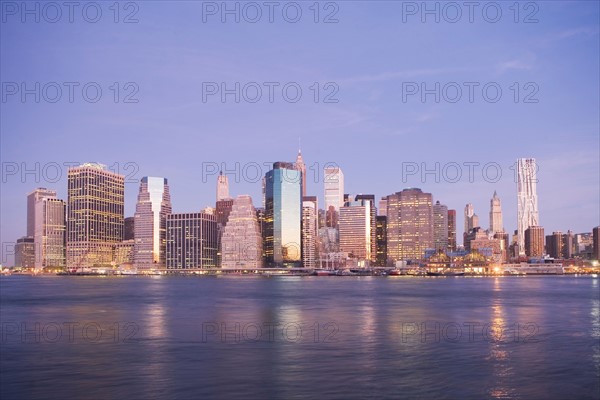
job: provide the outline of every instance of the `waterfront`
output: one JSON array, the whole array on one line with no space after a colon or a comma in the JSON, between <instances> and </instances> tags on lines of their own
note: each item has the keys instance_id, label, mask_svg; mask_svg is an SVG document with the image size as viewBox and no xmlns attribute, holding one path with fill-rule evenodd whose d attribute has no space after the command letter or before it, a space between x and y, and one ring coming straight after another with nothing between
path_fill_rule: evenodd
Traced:
<instances>
[{"instance_id":1,"label":"waterfront","mask_svg":"<svg viewBox=\"0 0 600 400\"><path fill-rule=\"evenodd\" d=\"M168 276L105 277L7 276L0 278L1 328L0 395L3 399L24 398L76 398L85 393L92 398L284 398L600 398L600 280L597 276L457 277L349 277L345 278L228 276L196 277Z\"/></svg>"}]
</instances>

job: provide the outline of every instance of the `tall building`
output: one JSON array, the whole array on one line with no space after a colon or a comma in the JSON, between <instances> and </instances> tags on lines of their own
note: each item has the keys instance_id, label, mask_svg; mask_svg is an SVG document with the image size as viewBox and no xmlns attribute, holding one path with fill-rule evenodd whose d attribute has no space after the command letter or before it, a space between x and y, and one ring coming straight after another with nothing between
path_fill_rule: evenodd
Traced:
<instances>
[{"instance_id":1,"label":"tall building","mask_svg":"<svg viewBox=\"0 0 600 400\"><path fill-rule=\"evenodd\" d=\"M264 231L266 263L269 267L301 267L301 238L302 234L301 229L302 215L301 174L292 163L282 162L275 162L272 169L266 173L265 204L265 218L266 226Z\"/></svg>"},{"instance_id":2,"label":"tall building","mask_svg":"<svg viewBox=\"0 0 600 400\"><path fill-rule=\"evenodd\" d=\"M316 196L303 196L302 217L302 263L304 268L318 268L318 205Z\"/></svg>"},{"instance_id":3,"label":"tall building","mask_svg":"<svg viewBox=\"0 0 600 400\"><path fill-rule=\"evenodd\" d=\"M376 259L377 250L376 235L376 227L377 223L376 219L378 212L376 206L375 195L367 194L360 194L355 196L355 201L369 200L370 215L371 227L371 262L375 263Z\"/></svg>"},{"instance_id":4,"label":"tall building","mask_svg":"<svg viewBox=\"0 0 600 400\"><path fill-rule=\"evenodd\" d=\"M387 265L387 236L386 232L387 226L387 217L380 215L376 217L376 260L375 265L383 267Z\"/></svg>"},{"instance_id":5,"label":"tall building","mask_svg":"<svg viewBox=\"0 0 600 400\"><path fill-rule=\"evenodd\" d=\"M66 225L65 221L66 205L63 200L52 197L41 197L35 203L35 227L34 232L35 254L35 268L39 269L43 268L62 269L66 267Z\"/></svg>"},{"instance_id":6,"label":"tall building","mask_svg":"<svg viewBox=\"0 0 600 400\"><path fill-rule=\"evenodd\" d=\"M387 243L388 258L393 262L403 260L411 260L422 259L426 249L433 249L433 222L432 195L417 188L410 188L388 196L387 213Z\"/></svg>"},{"instance_id":7,"label":"tall building","mask_svg":"<svg viewBox=\"0 0 600 400\"><path fill-rule=\"evenodd\" d=\"M239 195L233 202L228 221L223 230L221 240L221 268L225 269L254 268L262 268L263 264L262 255L262 237L256 210L253 205L251 196L245 195Z\"/></svg>"},{"instance_id":8,"label":"tall building","mask_svg":"<svg viewBox=\"0 0 600 400\"><path fill-rule=\"evenodd\" d=\"M27 236L34 237L35 233L35 206L38 201L44 198L56 198L56 191L45 188L38 188L31 192L27 196Z\"/></svg>"},{"instance_id":9,"label":"tall building","mask_svg":"<svg viewBox=\"0 0 600 400\"><path fill-rule=\"evenodd\" d=\"M494 233L493 238L499 240L500 242L500 246L502 258L502 262L506 262L508 260L509 252L509 244L510 246L509 238L509 234L503 231L502 232L498 232Z\"/></svg>"},{"instance_id":10,"label":"tall building","mask_svg":"<svg viewBox=\"0 0 600 400\"><path fill-rule=\"evenodd\" d=\"M302 193L302 197L306 197L306 166L303 159L301 154L301 150L299 148L297 158L295 164L296 169L301 172L301 181Z\"/></svg>"},{"instance_id":11,"label":"tall building","mask_svg":"<svg viewBox=\"0 0 600 400\"><path fill-rule=\"evenodd\" d=\"M344 205L344 176L342 170L338 167L324 167L324 188L325 210L328 214L328 222L331 223L336 222L337 218L333 215L339 213L339 208ZM332 225L328 224L329 227L334 227L337 225Z\"/></svg>"},{"instance_id":12,"label":"tall building","mask_svg":"<svg viewBox=\"0 0 600 400\"><path fill-rule=\"evenodd\" d=\"M34 238L29 236L25 236L18 239L17 240L14 251L15 253L15 267L26 268L35 268L35 251Z\"/></svg>"},{"instance_id":13,"label":"tall building","mask_svg":"<svg viewBox=\"0 0 600 400\"><path fill-rule=\"evenodd\" d=\"M433 206L433 224L434 246L435 250L445 252L448 248L449 229L448 214L448 207L444 205L437 201Z\"/></svg>"},{"instance_id":14,"label":"tall building","mask_svg":"<svg viewBox=\"0 0 600 400\"><path fill-rule=\"evenodd\" d=\"M124 218L124 235L123 240L125 241L130 240L134 240L135 217L128 217Z\"/></svg>"},{"instance_id":15,"label":"tall building","mask_svg":"<svg viewBox=\"0 0 600 400\"><path fill-rule=\"evenodd\" d=\"M528 257L542 257L544 254L544 231L543 227L539 226L529 226L525 231L524 239L525 253Z\"/></svg>"},{"instance_id":16,"label":"tall building","mask_svg":"<svg viewBox=\"0 0 600 400\"><path fill-rule=\"evenodd\" d=\"M521 254L525 254L525 230L531 226L539 226L538 202L536 186L537 180L537 167L535 159L531 158L530 159L522 158L517 160L517 172L518 218L517 224L518 228L518 241Z\"/></svg>"},{"instance_id":17,"label":"tall building","mask_svg":"<svg viewBox=\"0 0 600 400\"><path fill-rule=\"evenodd\" d=\"M223 175L222 171L221 171L217 179L216 199L217 203L219 200L228 199L230 198L229 193L229 188L228 177L225 175Z\"/></svg>"},{"instance_id":18,"label":"tall building","mask_svg":"<svg viewBox=\"0 0 600 400\"><path fill-rule=\"evenodd\" d=\"M191 213L169 214L166 219L166 269L199 269L216 268L217 264L217 230L216 215L200 212L198 213Z\"/></svg>"},{"instance_id":19,"label":"tall building","mask_svg":"<svg viewBox=\"0 0 600 400\"><path fill-rule=\"evenodd\" d=\"M68 172L67 244L67 267L73 268L101 266L105 267L113 264L114 243L120 243L123 239L124 213L124 176L110 171L103 164L87 163L77 167L70 168Z\"/></svg>"},{"instance_id":20,"label":"tall building","mask_svg":"<svg viewBox=\"0 0 600 400\"><path fill-rule=\"evenodd\" d=\"M493 196L490 202L490 233L493 234L497 232L502 232L504 231L501 205L501 201L497 194L495 190Z\"/></svg>"},{"instance_id":21,"label":"tall building","mask_svg":"<svg viewBox=\"0 0 600 400\"><path fill-rule=\"evenodd\" d=\"M378 215L385 216L387 216L387 197L383 197L379 202Z\"/></svg>"},{"instance_id":22,"label":"tall building","mask_svg":"<svg viewBox=\"0 0 600 400\"><path fill-rule=\"evenodd\" d=\"M598 227L593 228L592 237L593 235L593 244L592 259L599 260L600 260L600 226L596 226Z\"/></svg>"},{"instance_id":23,"label":"tall building","mask_svg":"<svg viewBox=\"0 0 600 400\"><path fill-rule=\"evenodd\" d=\"M172 208L168 183L167 178L157 177L143 177L141 180L134 219L134 236L135 240L134 255L134 263L136 267L141 269L164 268L165 264L166 238L166 216L172 212Z\"/></svg>"},{"instance_id":24,"label":"tall building","mask_svg":"<svg viewBox=\"0 0 600 400\"><path fill-rule=\"evenodd\" d=\"M373 216L371 212L372 208L372 200L363 199L349 202L344 206L340 208L338 225L339 233L339 241L340 251L346 253L353 258L370 261L373 259L372 250L372 241L375 237L376 233L374 231L372 236L372 230L376 225L372 221ZM376 249L376 242L374 244Z\"/></svg>"},{"instance_id":25,"label":"tall building","mask_svg":"<svg viewBox=\"0 0 600 400\"><path fill-rule=\"evenodd\" d=\"M549 235L546 236L546 252L550 257L555 258L559 258L568 259L573 257L574 251L574 237L572 232L569 230L567 234L563 234L559 230Z\"/></svg>"},{"instance_id":26,"label":"tall building","mask_svg":"<svg viewBox=\"0 0 600 400\"><path fill-rule=\"evenodd\" d=\"M473 204L469 203L465 205L464 216L464 225L463 244L466 248L466 236L475 228L480 226L479 223L478 216L474 213L474 209Z\"/></svg>"},{"instance_id":27,"label":"tall building","mask_svg":"<svg viewBox=\"0 0 600 400\"><path fill-rule=\"evenodd\" d=\"M457 248L457 244L456 221L456 210L449 209L447 217L448 219L448 250L454 252Z\"/></svg>"}]
</instances>

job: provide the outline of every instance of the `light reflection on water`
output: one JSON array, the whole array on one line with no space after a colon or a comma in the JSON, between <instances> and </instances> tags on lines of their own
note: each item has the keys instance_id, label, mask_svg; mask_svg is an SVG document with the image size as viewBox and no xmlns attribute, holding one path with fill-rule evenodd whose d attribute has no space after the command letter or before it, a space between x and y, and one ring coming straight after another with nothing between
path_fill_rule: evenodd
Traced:
<instances>
[{"instance_id":1,"label":"light reflection on water","mask_svg":"<svg viewBox=\"0 0 600 400\"><path fill-rule=\"evenodd\" d=\"M1 277L0 284L2 335L0 365L0 398L78 398L86 394L94 398L151 398L155 397L286 398L599 398L600 394L600 305L597 277L408 278L349 277L263 278L254 277L196 278L175 277L102 279L82 277ZM40 343L32 343L35 333L23 338L10 330L24 321L30 329L37 321L43 326L67 321L102 326L102 338L89 342L78 336L70 343L65 336L52 344L42 334ZM478 324L471 337L465 324ZM130 340L124 340L132 334L131 326L139 329ZM534 325L538 331L525 330Z\"/></svg>"}]
</instances>

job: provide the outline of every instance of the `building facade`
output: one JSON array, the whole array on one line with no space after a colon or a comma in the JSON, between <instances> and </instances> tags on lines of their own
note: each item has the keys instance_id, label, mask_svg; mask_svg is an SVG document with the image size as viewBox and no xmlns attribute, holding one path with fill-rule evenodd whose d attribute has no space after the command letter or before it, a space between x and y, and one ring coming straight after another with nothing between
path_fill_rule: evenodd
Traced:
<instances>
[{"instance_id":1,"label":"building facade","mask_svg":"<svg viewBox=\"0 0 600 400\"><path fill-rule=\"evenodd\" d=\"M18 238L14 248L15 256L15 267L22 268L35 268L35 249L34 238L29 236Z\"/></svg>"},{"instance_id":2,"label":"building facade","mask_svg":"<svg viewBox=\"0 0 600 400\"><path fill-rule=\"evenodd\" d=\"M448 221L448 250L452 252L457 251L457 243L456 220L456 210L450 209L449 208L447 217Z\"/></svg>"},{"instance_id":3,"label":"building facade","mask_svg":"<svg viewBox=\"0 0 600 400\"><path fill-rule=\"evenodd\" d=\"M37 200L35 204L35 220L34 239L36 255L35 256L35 269L47 268L54 269L62 269L66 267L66 206L65 201L51 197L44 197Z\"/></svg>"},{"instance_id":4,"label":"building facade","mask_svg":"<svg viewBox=\"0 0 600 400\"><path fill-rule=\"evenodd\" d=\"M285 162L275 162L272 170L268 171L265 177L265 228L264 237L266 265L270 267L300 267L302 262L301 253L302 245L301 241L302 233L301 223L302 219L301 172L296 169L294 164Z\"/></svg>"},{"instance_id":5,"label":"building facade","mask_svg":"<svg viewBox=\"0 0 600 400\"><path fill-rule=\"evenodd\" d=\"M327 226L332 227L336 227L337 219L337 215L339 212L339 208L344 205L344 176L342 170L338 167L324 167L324 188L325 210L327 214Z\"/></svg>"},{"instance_id":6,"label":"building facade","mask_svg":"<svg viewBox=\"0 0 600 400\"><path fill-rule=\"evenodd\" d=\"M490 202L490 233L493 234L497 232L504 232L503 223L502 210L501 205L501 201L495 190L493 196Z\"/></svg>"},{"instance_id":7,"label":"building facade","mask_svg":"<svg viewBox=\"0 0 600 400\"><path fill-rule=\"evenodd\" d=\"M123 241L124 213L124 176L110 171L103 164L88 163L69 169L68 174L67 242L67 268L94 267L105 267L114 265L114 244Z\"/></svg>"},{"instance_id":8,"label":"building facade","mask_svg":"<svg viewBox=\"0 0 600 400\"><path fill-rule=\"evenodd\" d=\"M304 268L318 268L318 204L316 196L303 196L302 217L302 263Z\"/></svg>"},{"instance_id":9,"label":"building facade","mask_svg":"<svg viewBox=\"0 0 600 400\"><path fill-rule=\"evenodd\" d=\"M338 225L339 233L339 247L341 252L347 253L350 258L355 258L359 260L363 260L371 261L376 254L372 255L372 241L377 233L372 231L377 222L372 220L372 200L363 199L346 203L346 206L340 208Z\"/></svg>"},{"instance_id":10,"label":"building facade","mask_svg":"<svg viewBox=\"0 0 600 400\"><path fill-rule=\"evenodd\" d=\"M544 231L543 227L539 226L530 226L525 230L524 241L525 251L525 255L529 257L542 257L544 254Z\"/></svg>"},{"instance_id":11,"label":"building facade","mask_svg":"<svg viewBox=\"0 0 600 400\"><path fill-rule=\"evenodd\" d=\"M387 213L387 244L388 258L393 262L404 260L418 260L424 258L425 250L433 248L433 212L432 195L416 188L410 188L388 196Z\"/></svg>"},{"instance_id":12,"label":"building facade","mask_svg":"<svg viewBox=\"0 0 600 400\"><path fill-rule=\"evenodd\" d=\"M448 216L448 210L447 206L442 204L438 200L433 206L433 223L434 245L435 250L439 252L445 252L448 248L449 229Z\"/></svg>"},{"instance_id":13,"label":"building facade","mask_svg":"<svg viewBox=\"0 0 600 400\"><path fill-rule=\"evenodd\" d=\"M169 214L166 219L166 269L204 269L217 267L217 230L216 215L200 212L198 213L191 213Z\"/></svg>"},{"instance_id":14,"label":"building facade","mask_svg":"<svg viewBox=\"0 0 600 400\"><path fill-rule=\"evenodd\" d=\"M143 177L141 180L134 219L134 237L135 241L134 256L134 263L137 269L165 268L166 239L166 216L172 212L172 208L168 183L167 178L155 177Z\"/></svg>"},{"instance_id":15,"label":"building facade","mask_svg":"<svg viewBox=\"0 0 600 400\"><path fill-rule=\"evenodd\" d=\"M517 173L518 219L517 223L518 229L518 243L521 254L526 254L525 237L525 231L531 226L539 226L537 188L537 165L535 159L531 158L523 158L517 160Z\"/></svg>"},{"instance_id":16,"label":"building facade","mask_svg":"<svg viewBox=\"0 0 600 400\"><path fill-rule=\"evenodd\" d=\"M240 195L233 201L233 205L229 214L228 222L223 229L221 237L221 268L226 269L255 268L262 268L263 264L262 253L262 237L256 210L253 205L251 196L245 195Z\"/></svg>"}]
</instances>

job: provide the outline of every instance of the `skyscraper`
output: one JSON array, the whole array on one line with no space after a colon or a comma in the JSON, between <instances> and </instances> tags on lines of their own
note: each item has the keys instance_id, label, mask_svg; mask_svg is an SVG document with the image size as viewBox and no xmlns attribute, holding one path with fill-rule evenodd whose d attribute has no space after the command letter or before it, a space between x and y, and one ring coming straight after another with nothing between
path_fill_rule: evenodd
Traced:
<instances>
[{"instance_id":1,"label":"skyscraper","mask_svg":"<svg viewBox=\"0 0 600 400\"><path fill-rule=\"evenodd\" d=\"M141 180L134 219L134 236L135 240L134 251L134 263L136 267L141 269L160 268L164 268L165 264L166 238L166 218L172 211L168 182L166 178L154 177L143 177Z\"/></svg>"},{"instance_id":2,"label":"skyscraper","mask_svg":"<svg viewBox=\"0 0 600 400\"><path fill-rule=\"evenodd\" d=\"M387 214L387 197L383 197L383 198L379 200L378 215L382 216L386 216Z\"/></svg>"},{"instance_id":3,"label":"skyscraper","mask_svg":"<svg viewBox=\"0 0 600 400\"><path fill-rule=\"evenodd\" d=\"M324 187L325 209L326 213L330 214L334 213L335 214L339 213L339 208L344 205L344 176L342 170L338 167L324 167ZM328 222L333 223L337 219L334 216L328 217ZM328 224L327 226L334 227L335 225Z\"/></svg>"},{"instance_id":4,"label":"skyscraper","mask_svg":"<svg viewBox=\"0 0 600 400\"><path fill-rule=\"evenodd\" d=\"M492 235L497 232L503 232L504 228L503 227L502 212L501 205L501 201L497 194L495 190L493 196L490 202L490 232Z\"/></svg>"},{"instance_id":5,"label":"skyscraper","mask_svg":"<svg viewBox=\"0 0 600 400\"><path fill-rule=\"evenodd\" d=\"M198 213L191 213L169 214L166 219L166 269L197 269L216 268L217 264L217 230L216 215L200 212Z\"/></svg>"},{"instance_id":6,"label":"skyscraper","mask_svg":"<svg viewBox=\"0 0 600 400\"><path fill-rule=\"evenodd\" d=\"M34 232L35 256L35 269L47 268L60 269L65 268L66 264L66 225L65 221L66 205L63 200L52 197L41 197L35 203L35 228Z\"/></svg>"},{"instance_id":7,"label":"skyscraper","mask_svg":"<svg viewBox=\"0 0 600 400\"><path fill-rule=\"evenodd\" d=\"M370 261L374 258L372 254L372 241L375 237L376 232L371 232L376 225L376 221L372 221L371 205L373 200L369 199L364 199L348 202L345 206L340 208L338 225L339 235L340 251L360 260L366 260ZM373 243L376 247L376 243Z\"/></svg>"},{"instance_id":8,"label":"skyscraper","mask_svg":"<svg viewBox=\"0 0 600 400\"><path fill-rule=\"evenodd\" d=\"M464 214L464 233L469 234L470 230L474 228L473 223L474 209L473 204L469 203L465 205Z\"/></svg>"},{"instance_id":9,"label":"skyscraper","mask_svg":"<svg viewBox=\"0 0 600 400\"><path fill-rule=\"evenodd\" d=\"M35 259L34 238L29 236L25 236L17 239L14 250L15 254L15 267L26 268L35 268Z\"/></svg>"},{"instance_id":10,"label":"skyscraper","mask_svg":"<svg viewBox=\"0 0 600 400\"><path fill-rule=\"evenodd\" d=\"M596 226L598 227L593 228L592 237L593 237L592 254L592 259L599 260L600 260L600 226Z\"/></svg>"},{"instance_id":11,"label":"skyscraper","mask_svg":"<svg viewBox=\"0 0 600 400\"><path fill-rule=\"evenodd\" d=\"M68 170L67 252L67 266L72 268L101 266L106 267L113 263L114 244L122 241L123 237L124 213L124 176L108 170L103 164L87 163Z\"/></svg>"},{"instance_id":12,"label":"skyscraper","mask_svg":"<svg viewBox=\"0 0 600 400\"><path fill-rule=\"evenodd\" d=\"M56 191L44 188L38 188L28 194L27 199L27 236L34 237L35 233L35 204L40 200L44 198L56 198Z\"/></svg>"},{"instance_id":13,"label":"skyscraper","mask_svg":"<svg viewBox=\"0 0 600 400\"><path fill-rule=\"evenodd\" d=\"M422 259L426 249L433 249L433 222L432 195L417 188L409 188L388 196L387 219L388 258L393 262L401 260L413 260Z\"/></svg>"},{"instance_id":14,"label":"skyscraper","mask_svg":"<svg viewBox=\"0 0 600 400\"><path fill-rule=\"evenodd\" d=\"M456 224L456 210L448 210L448 251L456 251L457 247Z\"/></svg>"},{"instance_id":15,"label":"skyscraper","mask_svg":"<svg viewBox=\"0 0 600 400\"><path fill-rule=\"evenodd\" d=\"M302 173L301 179L302 183L301 182L302 190L302 197L306 197L306 167L304 161L302 157L301 151L299 148L297 158L295 164L296 169Z\"/></svg>"},{"instance_id":16,"label":"skyscraper","mask_svg":"<svg viewBox=\"0 0 600 400\"><path fill-rule=\"evenodd\" d=\"M318 211L317 196L303 196L302 219L302 260L304 268L316 268L318 265L318 219Z\"/></svg>"},{"instance_id":17,"label":"skyscraper","mask_svg":"<svg viewBox=\"0 0 600 400\"><path fill-rule=\"evenodd\" d=\"M260 268L263 266L262 253L262 238L256 211L253 205L251 196L245 195L239 195L233 202L228 221L223 230L221 240L221 266L223 269L254 268Z\"/></svg>"},{"instance_id":18,"label":"skyscraper","mask_svg":"<svg viewBox=\"0 0 600 400\"><path fill-rule=\"evenodd\" d=\"M433 204L433 224L434 246L435 250L445 252L448 247L448 239L449 235L448 230L448 211L447 206L443 205L437 200L434 206Z\"/></svg>"},{"instance_id":19,"label":"skyscraper","mask_svg":"<svg viewBox=\"0 0 600 400\"><path fill-rule=\"evenodd\" d=\"M225 174L224 176L221 170L217 180L216 200L218 203L218 201L230 198L229 193L229 189L228 178Z\"/></svg>"},{"instance_id":20,"label":"skyscraper","mask_svg":"<svg viewBox=\"0 0 600 400\"><path fill-rule=\"evenodd\" d=\"M360 194L355 196L355 201L369 200L370 215L371 229L371 262L375 263L377 252L377 245L376 241L377 239L376 228L377 222L376 218L378 212L376 206L375 195L367 194Z\"/></svg>"},{"instance_id":21,"label":"skyscraper","mask_svg":"<svg viewBox=\"0 0 600 400\"><path fill-rule=\"evenodd\" d=\"M387 265L387 231L386 233L387 225L387 217L381 215L376 217L376 261L375 265L383 267Z\"/></svg>"},{"instance_id":22,"label":"skyscraper","mask_svg":"<svg viewBox=\"0 0 600 400\"><path fill-rule=\"evenodd\" d=\"M538 203L536 187L537 179L537 167L535 159L531 158L530 159L522 158L517 160L517 184L518 206L518 237L520 254L525 254L525 238L524 236L525 230L531 226L539 226Z\"/></svg>"},{"instance_id":23,"label":"skyscraper","mask_svg":"<svg viewBox=\"0 0 600 400\"><path fill-rule=\"evenodd\" d=\"M265 230L264 234L266 262L268 266L277 267L299 267L301 263L301 225L302 217L301 174L292 163L282 162L275 162L272 169L266 173L265 201L266 205L265 214Z\"/></svg>"},{"instance_id":24,"label":"skyscraper","mask_svg":"<svg viewBox=\"0 0 600 400\"><path fill-rule=\"evenodd\" d=\"M529 226L525 231L524 239L525 253L528 257L542 257L544 254L544 231L543 227L539 226Z\"/></svg>"}]
</instances>

